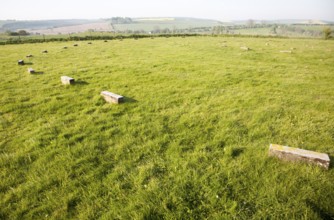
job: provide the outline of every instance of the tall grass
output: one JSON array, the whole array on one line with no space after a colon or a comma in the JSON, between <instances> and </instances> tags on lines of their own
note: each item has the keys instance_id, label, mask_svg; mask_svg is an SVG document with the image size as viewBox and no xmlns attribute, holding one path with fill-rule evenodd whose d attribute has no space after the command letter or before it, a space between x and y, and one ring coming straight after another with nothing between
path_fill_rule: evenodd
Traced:
<instances>
[{"instance_id":1,"label":"tall grass","mask_svg":"<svg viewBox=\"0 0 334 220\"><path fill-rule=\"evenodd\" d=\"M311 219L334 218L333 204L334 200L333 169L327 170L301 163L287 163L267 156L270 142L333 154L334 135L333 46L331 42L319 40L269 39L194 37L190 38L167 38L114 41L93 41L92 46L80 41L78 48L71 42L1 46L0 53L1 80L0 85L0 219L162 219ZM118 105L106 104L99 94L103 89L125 96L125 103ZM67 75L76 79L77 83L72 86L63 86L60 81L61 75ZM24 59L32 65L17 66L16 61L32 53L34 58ZM44 74L27 74L28 66ZM293 49L292 54L281 54L279 50ZM251 51L241 51L240 46L249 46ZM48 54L40 53L47 48ZM63 46L70 47L64 51Z\"/></svg>"}]
</instances>

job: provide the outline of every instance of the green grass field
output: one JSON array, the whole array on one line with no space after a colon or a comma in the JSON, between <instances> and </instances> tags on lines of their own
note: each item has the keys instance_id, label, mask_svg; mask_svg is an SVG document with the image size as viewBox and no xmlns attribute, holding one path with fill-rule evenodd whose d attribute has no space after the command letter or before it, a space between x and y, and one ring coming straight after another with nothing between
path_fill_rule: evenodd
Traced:
<instances>
[{"instance_id":1,"label":"green grass field","mask_svg":"<svg viewBox=\"0 0 334 220\"><path fill-rule=\"evenodd\" d=\"M328 153L333 161L334 149L334 41L316 40L254 38L191 37L187 38L166 38L114 41L93 41L92 46L84 42L62 42L0 46L0 219L330 219L334 217L334 168L328 170L302 163L288 163L268 156L269 143L273 143ZM125 96L125 103L117 105L105 103L100 94L104 89ZM76 79L76 84L69 86L61 85L60 78L63 74ZM21 67L16 64L20 58L32 63ZM27 74L28 66L43 74ZM240 46L248 46L253 50L241 51ZM279 53L294 48L291 54ZM34 58L24 58L29 54L33 54ZM41 54L46 49L49 53Z\"/></svg>"}]
</instances>

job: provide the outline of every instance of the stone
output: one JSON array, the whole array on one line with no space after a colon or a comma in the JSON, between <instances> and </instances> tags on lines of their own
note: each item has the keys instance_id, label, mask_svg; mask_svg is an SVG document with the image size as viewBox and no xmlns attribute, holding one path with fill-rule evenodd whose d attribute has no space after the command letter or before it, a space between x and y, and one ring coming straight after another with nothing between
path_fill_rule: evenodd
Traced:
<instances>
[{"instance_id":1,"label":"stone","mask_svg":"<svg viewBox=\"0 0 334 220\"><path fill-rule=\"evenodd\" d=\"M79 45L77 44L72 45L75 47L76 47Z\"/></svg>"},{"instance_id":2,"label":"stone","mask_svg":"<svg viewBox=\"0 0 334 220\"><path fill-rule=\"evenodd\" d=\"M124 101L124 97L120 95L112 93L108 91L102 91L101 94L108 103L116 103L116 104L120 103Z\"/></svg>"},{"instance_id":3,"label":"stone","mask_svg":"<svg viewBox=\"0 0 334 220\"><path fill-rule=\"evenodd\" d=\"M90 42L88 42L88 44L93 44Z\"/></svg>"},{"instance_id":4,"label":"stone","mask_svg":"<svg viewBox=\"0 0 334 220\"><path fill-rule=\"evenodd\" d=\"M29 74L35 73L35 70L32 68L28 68L28 73L31 73Z\"/></svg>"},{"instance_id":5,"label":"stone","mask_svg":"<svg viewBox=\"0 0 334 220\"><path fill-rule=\"evenodd\" d=\"M284 53L292 53L292 51L290 50L282 50L279 52Z\"/></svg>"},{"instance_id":6,"label":"stone","mask_svg":"<svg viewBox=\"0 0 334 220\"><path fill-rule=\"evenodd\" d=\"M18 65L24 65L24 63L25 65L24 60L18 60Z\"/></svg>"},{"instance_id":7,"label":"stone","mask_svg":"<svg viewBox=\"0 0 334 220\"><path fill-rule=\"evenodd\" d=\"M269 155L271 156L275 156L283 160L292 161L304 161L308 163L317 165L322 167L326 169L329 169L330 161L328 154L312 151L296 148L285 146L274 144L270 144L269 151Z\"/></svg>"},{"instance_id":8,"label":"stone","mask_svg":"<svg viewBox=\"0 0 334 220\"><path fill-rule=\"evenodd\" d=\"M64 46L63 49L67 49L69 47Z\"/></svg>"},{"instance_id":9,"label":"stone","mask_svg":"<svg viewBox=\"0 0 334 220\"><path fill-rule=\"evenodd\" d=\"M49 51L46 50L42 51L42 53L49 53L47 52Z\"/></svg>"},{"instance_id":10,"label":"stone","mask_svg":"<svg viewBox=\"0 0 334 220\"><path fill-rule=\"evenodd\" d=\"M29 58L34 56L30 54L25 57Z\"/></svg>"},{"instance_id":11,"label":"stone","mask_svg":"<svg viewBox=\"0 0 334 220\"><path fill-rule=\"evenodd\" d=\"M61 76L61 82L64 84L74 84L75 80L73 78L66 76Z\"/></svg>"},{"instance_id":12,"label":"stone","mask_svg":"<svg viewBox=\"0 0 334 220\"><path fill-rule=\"evenodd\" d=\"M245 47L240 47L240 49L244 50L248 50L246 51L250 50L250 48L243 46Z\"/></svg>"}]
</instances>

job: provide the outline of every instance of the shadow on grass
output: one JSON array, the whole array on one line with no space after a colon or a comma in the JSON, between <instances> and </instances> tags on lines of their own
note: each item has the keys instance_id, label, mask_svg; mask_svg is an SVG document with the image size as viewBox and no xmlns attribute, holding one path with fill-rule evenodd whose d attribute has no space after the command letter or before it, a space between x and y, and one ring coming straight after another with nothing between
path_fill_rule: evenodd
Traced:
<instances>
[{"instance_id":1,"label":"shadow on grass","mask_svg":"<svg viewBox=\"0 0 334 220\"><path fill-rule=\"evenodd\" d=\"M239 156L244 152L244 148L242 147L227 147L225 148L224 149L224 155L226 155L226 156L234 159L235 158Z\"/></svg>"},{"instance_id":2,"label":"shadow on grass","mask_svg":"<svg viewBox=\"0 0 334 220\"><path fill-rule=\"evenodd\" d=\"M88 85L89 83L85 81L80 80L76 80L74 83L74 85L85 86L83 85Z\"/></svg>"},{"instance_id":3,"label":"shadow on grass","mask_svg":"<svg viewBox=\"0 0 334 220\"><path fill-rule=\"evenodd\" d=\"M24 62L24 64L19 64L19 66L29 65L33 65L33 63L31 62Z\"/></svg>"},{"instance_id":4,"label":"shadow on grass","mask_svg":"<svg viewBox=\"0 0 334 220\"><path fill-rule=\"evenodd\" d=\"M134 103L138 102L138 101L134 99L129 97L123 96L124 100L123 103Z\"/></svg>"},{"instance_id":5,"label":"shadow on grass","mask_svg":"<svg viewBox=\"0 0 334 220\"><path fill-rule=\"evenodd\" d=\"M232 151L231 156L234 158L239 156L244 152L244 148L238 147L240 148L234 148Z\"/></svg>"},{"instance_id":6,"label":"shadow on grass","mask_svg":"<svg viewBox=\"0 0 334 220\"><path fill-rule=\"evenodd\" d=\"M35 71L29 74L36 75L40 75L45 73L41 71Z\"/></svg>"},{"instance_id":7,"label":"shadow on grass","mask_svg":"<svg viewBox=\"0 0 334 220\"><path fill-rule=\"evenodd\" d=\"M329 169L333 168L334 164L334 156L329 155L330 160Z\"/></svg>"},{"instance_id":8,"label":"shadow on grass","mask_svg":"<svg viewBox=\"0 0 334 220\"><path fill-rule=\"evenodd\" d=\"M314 212L318 214L321 219L327 220L334 219L334 214L332 213L330 213L325 210L324 210L318 206L318 205L313 202L309 200L306 200L307 207L308 205Z\"/></svg>"}]
</instances>

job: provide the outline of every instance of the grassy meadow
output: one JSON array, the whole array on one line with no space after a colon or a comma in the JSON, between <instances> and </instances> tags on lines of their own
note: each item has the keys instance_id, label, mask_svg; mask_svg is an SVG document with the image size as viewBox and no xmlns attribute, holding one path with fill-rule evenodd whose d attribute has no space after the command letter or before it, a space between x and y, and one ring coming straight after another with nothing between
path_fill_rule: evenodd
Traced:
<instances>
[{"instance_id":1,"label":"grassy meadow","mask_svg":"<svg viewBox=\"0 0 334 220\"><path fill-rule=\"evenodd\" d=\"M302 163L288 163L268 156L269 143L274 143L327 153L334 159L334 42L314 39L289 39L214 37L200 37L128 39L122 41L62 42L0 46L0 219L329 219L334 218L334 171L332 167L328 170ZM118 105L106 103L100 95L104 89L124 96L125 102ZM76 83L70 86L62 85L59 78L64 75L76 78ZM27 64L23 66L16 65L18 59L24 59ZM28 74L27 67L33 67L37 74ZM242 46L251 47L249 51L240 50ZM293 53L279 53L290 49ZM33 58L25 58L29 54L33 54ZM49 50L46 55L41 50Z\"/></svg>"}]
</instances>

